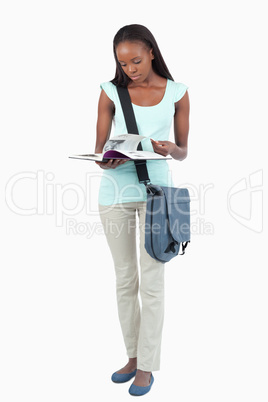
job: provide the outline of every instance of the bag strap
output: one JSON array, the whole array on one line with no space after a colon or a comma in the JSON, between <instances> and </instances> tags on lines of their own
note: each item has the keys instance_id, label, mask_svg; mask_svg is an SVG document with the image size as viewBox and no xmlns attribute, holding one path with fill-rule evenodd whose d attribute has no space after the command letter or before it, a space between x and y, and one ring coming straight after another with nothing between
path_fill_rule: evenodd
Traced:
<instances>
[{"instance_id":1,"label":"bag strap","mask_svg":"<svg viewBox=\"0 0 268 402\"><path fill-rule=\"evenodd\" d=\"M120 101L124 116L127 128L129 134L135 134L139 135L138 129L133 108L130 96L127 87L117 87L117 90ZM134 160L135 165L139 181L140 182L146 185L150 182L146 162L146 160ZM137 150L143 150L141 145L139 142Z\"/></svg>"}]
</instances>

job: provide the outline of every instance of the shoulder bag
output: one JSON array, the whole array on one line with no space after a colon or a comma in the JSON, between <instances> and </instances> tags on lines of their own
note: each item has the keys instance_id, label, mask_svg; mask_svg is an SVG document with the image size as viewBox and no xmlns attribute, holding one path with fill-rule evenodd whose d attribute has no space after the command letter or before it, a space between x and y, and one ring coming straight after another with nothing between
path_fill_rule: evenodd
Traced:
<instances>
[{"instance_id":1,"label":"shoulder bag","mask_svg":"<svg viewBox=\"0 0 268 402\"><path fill-rule=\"evenodd\" d=\"M149 179L146 160L140 160L134 161L139 181L146 186L147 199L145 229L145 248L151 257L163 263L167 262L178 255L181 247L182 255L185 253L185 249L190 241L190 198L188 188L166 187L152 184ZM128 132L132 134L139 134L133 109L128 89L124 87L117 87L117 89L123 112ZM143 150L140 143L137 150Z\"/></svg>"}]
</instances>

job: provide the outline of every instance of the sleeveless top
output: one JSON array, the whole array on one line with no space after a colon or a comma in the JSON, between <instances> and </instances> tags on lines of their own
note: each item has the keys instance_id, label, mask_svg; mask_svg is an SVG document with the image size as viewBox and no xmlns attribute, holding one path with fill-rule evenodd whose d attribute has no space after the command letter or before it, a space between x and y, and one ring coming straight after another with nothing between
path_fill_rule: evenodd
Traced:
<instances>
[{"instance_id":1,"label":"sleeveless top","mask_svg":"<svg viewBox=\"0 0 268 402\"><path fill-rule=\"evenodd\" d=\"M144 151L154 151L150 139L151 138L157 141L168 141L171 127L175 112L175 103L183 97L188 87L182 83L175 83L174 81L167 79L166 89L163 98L157 105L151 106L139 106L132 103L139 133L141 135L147 137L141 141L142 147ZM103 170L99 191L99 204L104 205L110 205L120 203L146 201L147 197L144 184L139 183L135 166L134 161L129 161L113 169ZM111 138L116 135L128 133L116 86L110 82L104 82L100 86L115 105L114 128ZM168 164L166 160L148 160L147 165L148 172L152 184L167 186L173 185L169 172Z\"/></svg>"}]
</instances>

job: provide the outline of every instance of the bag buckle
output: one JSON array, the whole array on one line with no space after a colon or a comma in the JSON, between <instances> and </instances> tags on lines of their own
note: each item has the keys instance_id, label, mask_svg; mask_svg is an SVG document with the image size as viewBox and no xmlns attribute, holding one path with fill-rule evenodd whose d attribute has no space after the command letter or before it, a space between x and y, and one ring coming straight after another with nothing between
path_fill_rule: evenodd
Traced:
<instances>
[{"instance_id":1,"label":"bag buckle","mask_svg":"<svg viewBox=\"0 0 268 402\"><path fill-rule=\"evenodd\" d=\"M151 183L147 185L146 184L146 188L147 194L154 196L156 195L161 196L163 195L163 191L161 187L156 185L151 185Z\"/></svg>"}]
</instances>

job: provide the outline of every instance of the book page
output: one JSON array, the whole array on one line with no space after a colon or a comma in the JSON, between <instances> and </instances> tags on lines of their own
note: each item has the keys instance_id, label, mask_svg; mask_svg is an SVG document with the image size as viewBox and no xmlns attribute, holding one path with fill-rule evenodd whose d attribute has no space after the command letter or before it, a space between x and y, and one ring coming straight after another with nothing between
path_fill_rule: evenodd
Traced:
<instances>
[{"instance_id":1,"label":"book page","mask_svg":"<svg viewBox=\"0 0 268 402\"><path fill-rule=\"evenodd\" d=\"M109 139L105 144L103 149L103 153L110 150L125 151L133 151L137 150L138 145L141 140L146 137L134 134L124 134L116 136L115 136Z\"/></svg>"},{"instance_id":2,"label":"book page","mask_svg":"<svg viewBox=\"0 0 268 402\"><path fill-rule=\"evenodd\" d=\"M170 155L166 156L166 157L157 153L148 151L122 151L123 154L133 160L151 160L172 159L172 157Z\"/></svg>"},{"instance_id":3,"label":"book page","mask_svg":"<svg viewBox=\"0 0 268 402\"><path fill-rule=\"evenodd\" d=\"M95 154L91 153L93 154L89 154L73 155L69 156L69 158L80 159L91 160L95 161L99 161L99 162L103 161L103 154L97 153Z\"/></svg>"}]
</instances>

